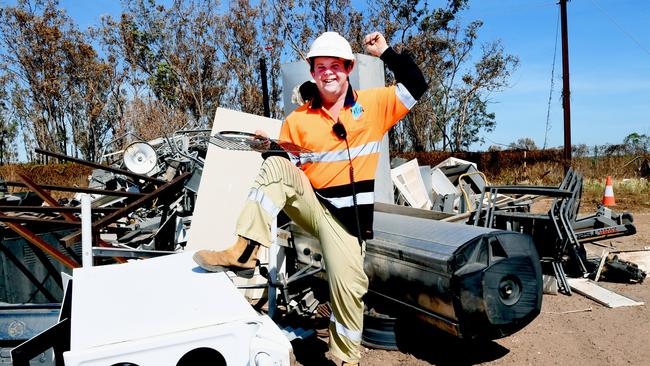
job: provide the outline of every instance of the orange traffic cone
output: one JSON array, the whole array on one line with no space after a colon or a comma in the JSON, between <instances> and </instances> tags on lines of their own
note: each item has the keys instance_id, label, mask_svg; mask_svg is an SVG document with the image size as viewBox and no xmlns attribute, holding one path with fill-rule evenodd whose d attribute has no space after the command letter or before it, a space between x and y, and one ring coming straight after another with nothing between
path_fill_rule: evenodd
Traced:
<instances>
[{"instance_id":1,"label":"orange traffic cone","mask_svg":"<svg viewBox=\"0 0 650 366\"><path fill-rule=\"evenodd\" d=\"M613 185L611 176L607 176L606 181L606 185L602 202L603 205L608 206L612 206L616 205L615 200L613 189Z\"/></svg>"}]
</instances>

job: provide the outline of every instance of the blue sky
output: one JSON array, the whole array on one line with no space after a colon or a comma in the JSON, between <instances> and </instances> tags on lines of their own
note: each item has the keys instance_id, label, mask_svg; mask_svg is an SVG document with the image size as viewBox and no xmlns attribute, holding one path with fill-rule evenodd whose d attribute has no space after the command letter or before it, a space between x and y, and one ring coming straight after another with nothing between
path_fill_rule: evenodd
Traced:
<instances>
[{"instance_id":1,"label":"blue sky","mask_svg":"<svg viewBox=\"0 0 650 366\"><path fill-rule=\"evenodd\" d=\"M621 143L628 134L634 132L650 135L650 30L650 2L643 0L573 0L568 3L568 27L571 97L571 112L572 142L590 144ZM559 7L554 0L481 0L471 2L471 8L462 15L463 20L481 19L485 22L479 37L484 40L501 39L506 51L520 57L520 65L511 79L511 88L491 96L491 110L496 113L497 123L496 131L485 136L489 139L480 149L485 149L493 142L507 144L523 137L530 137L541 147L544 143L545 129L559 11ZM563 145L564 136L561 97L562 76L561 59L561 44L559 38L555 71L555 85L551 102L550 129L547 142L550 147Z\"/></svg>"},{"instance_id":2,"label":"blue sky","mask_svg":"<svg viewBox=\"0 0 650 366\"><path fill-rule=\"evenodd\" d=\"M621 143L625 136L633 132L650 135L650 0L573 0L568 2L568 24L571 91L572 142L589 144ZM484 150L493 143L507 144L523 137L531 137L540 148L544 143L554 50L559 13L559 7L556 0L470 0L470 9L459 15L464 23L477 19L485 21L478 38L482 41L501 40L507 53L519 56L520 64L511 79L511 87L502 92L492 94L490 110L496 113L497 126L494 132L485 135L486 144L471 146L475 150ZM117 0L63 0L59 3L77 23L81 30L98 23L102 14L119 14L120 4ZM547 146L554 147L563 145L563 114L561 104L561 47L558 39L555 67L555 86L553 90ZM440 6L444 1L429 0L435 6Z\"/></svg>"}]
</instances>

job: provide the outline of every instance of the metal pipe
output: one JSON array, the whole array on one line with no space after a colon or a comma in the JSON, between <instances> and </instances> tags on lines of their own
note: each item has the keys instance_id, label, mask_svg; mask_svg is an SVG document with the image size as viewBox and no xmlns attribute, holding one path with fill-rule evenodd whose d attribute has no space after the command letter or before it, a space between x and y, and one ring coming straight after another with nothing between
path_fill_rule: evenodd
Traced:
<instances>
[{"instance_id":1,"label":"metal pipe","mask_svg":"<svg viewBox=\"0 0 650 366\"><path fill-rule=\"evenodd\" d=\"M61 206L57 207L45 206L20 206L0 205L0 212L24 212L35 213L33 212L42 213L71 212L76 213L81 211L81 207L71 206ZM98 207L93 209L94 212L109 213L116 211L119 208L107 207Z\"/></svg>"},{"instance_id":2,"label":"metal pipe","mask_svg":"<svg viewBox=\"0 0 650 366\"><path fill-rule=\"evenodd\" d=\"M271 117L270 111L269 100L269 95L267 83L267 69L265 60L264 56L259 59L262 88L263 105L264 113L264 117Z\"/></svg>"},{"instance_id":3,"label":"metal pipe","mask_svg":"<svg viewBox=\"0 0 650 366\"><path fill-rule=\"evenodd\" d=\"M112 196L125 197L140 197L146 194L138 192L116 191L87 188L75 187L70 187L51 185L39 185L39 187L43 189L50 190L65 192L74 192L95 194ZM7 186L12 187L27 187L27 185L21 182L6 181Z\"/></svg>"},{"instance_id":4,"label":"metal pipe","mask_svg":"<svg viewBox=\"0 0 650 366\"><path fill-rule=\"evenodd\" d=\"M91 202L91 198L86 194L81 195L81 211L82 233L82 267L93 267L92 237L92 225Z\"/></svg>"}]
</instances>

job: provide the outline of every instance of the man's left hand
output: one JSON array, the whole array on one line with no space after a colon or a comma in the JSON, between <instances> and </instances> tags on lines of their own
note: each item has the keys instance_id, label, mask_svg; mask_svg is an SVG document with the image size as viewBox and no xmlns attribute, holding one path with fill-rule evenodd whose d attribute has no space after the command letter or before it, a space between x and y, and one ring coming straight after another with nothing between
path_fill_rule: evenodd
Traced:
<instances>
[{"instance_id":1,"label":"man's left hand","mask_svg":"<svg viewBox=\"0 0 650 366\"><path fill-rule=\"evenodd\" d=\"M387 42L384 36L379 32L372 32L364 37L364 45L366 52L376 57L380 57L384 51L388 48Z\"/></svg>"}]
</instances>

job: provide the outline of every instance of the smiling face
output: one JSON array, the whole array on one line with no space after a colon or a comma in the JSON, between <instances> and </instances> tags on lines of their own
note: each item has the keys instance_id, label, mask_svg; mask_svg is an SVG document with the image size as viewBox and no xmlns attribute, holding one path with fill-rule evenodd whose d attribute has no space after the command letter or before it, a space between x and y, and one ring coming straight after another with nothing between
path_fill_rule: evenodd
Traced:
<instances>
[{"instance_id":1,"label":"smiling face","mask_svg":"<svg viewBox=\"0 0 650 366\"><path fill-rule=\"evenodd\" d=\"M344 99L348 88L348 76L352 69L352 65L346 66L345 60L334 57L315 57L313 60L313 68L311 74L315 82L325 106L333 104L340 99Z\"/></svg>"}]
</instances>

